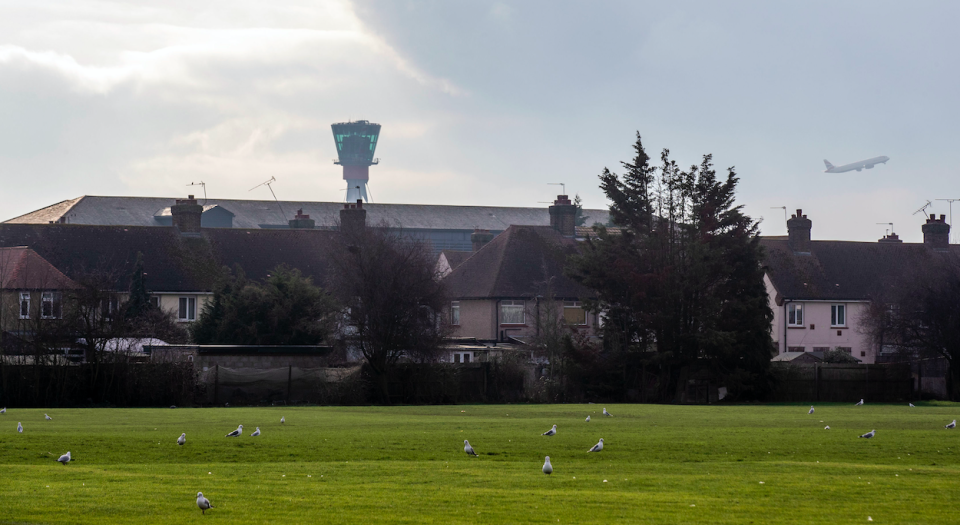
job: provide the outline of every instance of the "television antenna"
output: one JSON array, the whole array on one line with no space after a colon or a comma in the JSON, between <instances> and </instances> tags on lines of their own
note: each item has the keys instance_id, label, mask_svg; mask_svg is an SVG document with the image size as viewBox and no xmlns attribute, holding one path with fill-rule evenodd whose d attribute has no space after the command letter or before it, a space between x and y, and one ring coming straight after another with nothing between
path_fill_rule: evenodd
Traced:
<instances>
[{"instance_id":1,"label":"television antenna","mask_svg":"<svg viewBox=\"0 0 960 525\"><path fill-rule=\"evenodd\" d=\"M247 191L252 191L262 186L267 186L271 193L274 197L275 201L278 205L283 220L285 221L286 217L281 205L270 185L277 181L273 176L268 180L256 186Z\"/></svg>"},{"instance_id":2,"label":"television antenna","mask_svg":"<svg viewBox=\"0 0 960 525\"><path fill-rule=\"evenodd\" d=\"M205 184L202 180L198 183L192 182L186 185L186 186L190 187L191 186L197 186L197 185L201 186L204 194L204 206L206 203L207 197L205 188Z\"/></svg>"},{"instance_id":3,"label":"television antenna","mask_svg":"<svg viewBox=\"0 0 960 525\"><path fill-rule=\"evenodd\" d=\"M919 213L925 213L925 211L928 207L932 206L932 202L929 200L927 200L925 205L923 206L919 209L915 211L912 215L915 215Z\"/></svg>"},{"instance_id":4,"label":"television antenna","mask_svg":"<svg viewBox=\"0 0 960 525\"><path fill-rule=\"evenodd\" d=\"M787 210L786 206L782 206L778 207L772 207L769 209L782 209L784 214L785 225L786 223L787 225Z\"/></svg>"},{"instance_id":5,"label":"television antenna","mask_svg":"<svg viewBox=\"0 0 960 525\"><path fill-rule=\"evenodd\" d=\"M960 199L936 199L934 200L943 201L947 201L949 204L950 225L953 226L952 213L952 204L957 201L960 201Z\"/></svg>"},{"instance_id":6,"label":"television antenna","mask_svg":"<svg viewBox=\"0 0 960 525\"><path fill-rule=\"evenodd\" d=\"M567 195L567 194L565 190L565 183L559 182L555 183L547 183L547 185L560 185L562 188L562 193L563 195Z\"/></svg>"},{"instance_id":7,"label":"television antenna","mask_svg":"<svg viewBox=\"0 0 960 525\"><path fill-rule=\"evenodd\" d=\"M888 235L894 233L894 225L891 221L891 223L875 223L878 225L888 225L889 229L886 230L886 234L884 235Z\"/></svg>"}]
</instances>

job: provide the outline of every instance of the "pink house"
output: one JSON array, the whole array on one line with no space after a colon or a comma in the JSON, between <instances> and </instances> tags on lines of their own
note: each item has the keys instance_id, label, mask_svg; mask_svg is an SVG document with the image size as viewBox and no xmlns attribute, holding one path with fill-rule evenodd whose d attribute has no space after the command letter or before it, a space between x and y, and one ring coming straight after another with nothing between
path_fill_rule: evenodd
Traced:
<instances>
[{"instance_id":1,"label":"pink house","mask_svg":"<svg viewBox=\"0 0 960 525\"><path fill-rule=\"evenodd\" d=\"M924 243L904 243L893 233L876 242L824 241L811 240L812 221L798 210L788 221L788 237L766 237L761 241L766 251L764 278L774 319L771 333L779 352L809 352L838 349L846 351L864 363L875 363L884 350L879 342L873 341L866 327L866 316L873 301L881 297L885 290L908 278L936 259L949 258L954 261L960 260L960 246L948 244L950 228L942 214L939 219L932 215L923 226Z\"/></svg>"}]
</instances>

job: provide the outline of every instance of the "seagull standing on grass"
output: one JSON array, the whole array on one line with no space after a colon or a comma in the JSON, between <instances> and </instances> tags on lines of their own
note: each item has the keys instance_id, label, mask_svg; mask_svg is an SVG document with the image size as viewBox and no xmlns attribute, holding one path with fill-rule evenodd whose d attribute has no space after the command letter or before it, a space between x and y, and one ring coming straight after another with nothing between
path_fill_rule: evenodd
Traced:
<instances>
[{"instance_id":1,"label":"seagull standing on grass","mask_svg":"<svg viewBox=\"0 0 960 525\"><path fill-rule=\"evenodd\" d=\"M464 440L464 450L466 454L477 457L479 455L477 454L469 443L468 440Z\"/></svg>"},{"instance_id":2,"label":"seagull standing on grass","mask_svg":"<svg viewBox=\"0 0 960 525\"><path fill-rule=\"evenodd\" d=\"M67 453L59 457L57 461L64 465L71 461L71 453L68 451Z\"/></svg>"},{"instance_id":3,"label":"seagull standing on grass","mask_svg":"<svg viewBox=\"0 0 960 525\"><path fill-rule=\"evenodd\" d=\"M49 415L45 414L45 419L48 420L52 420L52 419Z\"/></svg>"},{"instance_id":4,"label":"seagull standing on grass","mask_svg":"<svg viewBox=\"0 0 960 525\"><path fill-rule=\"evenodd\" d=\"M867 433L860 436L858 437L863 438L867 438L867 439L871 438L875 436L875 430L871 430L871 431Z\"/></svg>"},{"instance_id":5,"label":"seagull standing on grass","mask_svg":"<svg viewBox=\"0 0 960 525\"><path fill-rule=\"evenodd\" d=\"M261 433L261 432L258 426L256 429L253 433L250 434L251 437L255 437L260 435Z\"/></svg>"},{"instance_id":6,"label":"seagull standing on grass","mask_svg":"<svg viewBox=\"0 0 960 525\"><path fill-rule=\"evenodd\" d=\"M860 406L864 404L864 400L863 398L854 406Z\"/></svg>"},{"instance_id":7,"label":"seagull standing on grass","mask_svg":"<svg viewBox=\"0 0 960 525\"><path fill-rule=\"evenodd\" d=\"M177 444L181 446L185 444L186 439L185 437L185 433L182 433L180 437L177 440Z\"/></svg>"},{"instance_id":8,"label":"seagull standing on grass","mask_svg":"<svg viewBox=\"0 0 960 525\"><path fill-rule=\"evenodd\" d=\"M0 409L0 414L5 414L6 412L6 407L2 407L4 408Z\"/></svg>"},{"instance_id":9,"label":"seagull standing on grass","mask_svg":"<svg viewBox=\"0 0 960 525\"><path fill-rule=\"evenodd\" d=\"M242 425L243 424L239 425L237 429L227 434L225 437L237 437L242 435L242 431L243 427Z\"/></svg>"},{"instance_id":10,"label":"seagull standing on grass","mask_svg":"<svg viewBox=\"0 0 960 525\"><path fill-rule=\"evenodd\" d=\"M282 423L280 424L285 424L285 419L282 415L280 422Z\"/></svg>"},{"instance_id":11,"label":"seagull standing on grass","mask_svg":"<svg viewBox=\"0 0 960 525\"><path fill-rule=\"evenodd\" d=\"M203 496L202 492L198 492L197 497L197 505L201 510L204 515L206 510L211 508L215 508L208 499Z\"/></svg>"},{"instance_id":12,"label":"seagull standing on grass","mask_svg":"<svg viewBox=\"0 0 960 525\"><path fill-rule=\"evenodd\" d=\"M909 407L914 407L916 406L912 403L908 403Z\"/></svg>"},{"instance_id":13,"label":"seagull standing on grass","mask_svg":"<svg viewBox=\"0 0 960 525\"><path fill-rule=\"evenodd\" d=\"M598 452L602 451L603 447L603 438L600 438L599 442L590 449L589 448L588 453L591 452Z\"/></svg>"},{"instance_id":14,"label":"seagull standing on grass","mask_svg":"<svg viewBox=\"0 0 960 525\"><path fill-rule=\"evenodd\" d=\"M585 422L590 422L590 416L588 415L585 420Z\"/></svg>"},{"instance_id":15,"label":"seagull standing on grass","mask_svg":"<svg viewBox=\"0 0 960 525\"><path fill-rule=\"evenodd\" d=\"M814 407L812 406L811 406L808 412L808 414L813 414L815 411Z\"/></svg>"},{"instance_id":16,"label":"seagull standing on grass","mask_svg":"<svg viewBox=\"0 0 960 525\"><path fill-rule=\"evenodd\" d=\"M602 412L604 416L607 416L612 417L612 414L609 413L606 409L607 408L603 408Z\"/></svg>"},{"instance_id":17,"label":"seagull standing on grass","mask_svg":"<svg viewBox=\"0 0 960 525\"><path fill-rule=\"evenodd\" d=\"M23 428L21 423L19 422L18 421L18 425L17 429L18 433L22 433L23 432Z\"/></svg>"},{"instance_id":18,"label":"seagull standing on grass","mask_svg":"<svg viewBox=\"0 0 960 525\"><path fill-rule=\"evenodd\" d=\"M956 427L956 419L950 423L946 425L945 426L946 429L952 429Z\"/></svg>"},{"instance_id":19,"label":"seagull standing on grass","mask_svg":"<svg viewBox=\"0 0 960 525\"><path fill-rule=\"evenodd\" d=\"M548 475L552 474L553 470L552 464L551 464L549 455L545 457L545 462L542 468L543 473Z\"/></svg>"},{"instance_id":20,"label":"seagull standing on grass","mask_svg":"<svg viewBox=\"0 0 960 525\"><path fill-rule=\"evenodd\" d=\"M544 436L552 436L556 434L557 429L557 425L555 424L554 424L551 429L541 434Z\"/></svg>"}]
</instances>

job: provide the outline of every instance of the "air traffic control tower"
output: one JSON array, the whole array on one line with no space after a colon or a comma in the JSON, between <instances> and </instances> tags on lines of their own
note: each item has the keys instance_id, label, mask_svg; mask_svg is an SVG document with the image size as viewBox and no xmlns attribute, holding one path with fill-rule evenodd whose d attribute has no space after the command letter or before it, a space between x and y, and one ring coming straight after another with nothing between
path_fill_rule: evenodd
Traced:
<instances>
[{"instance_id":1,"label":"air traffic control tower","mask_svg":"<svg viewBox=\"0 0 960 525\"><path fill-rule=\"evenodd\" d=\"M360 200L368 203L367 186L369 178L369 166L378 164L379 160L374 155L381 126L365 120L331 124L339 158L333 162L343 167L343 177L347 182L347 190L344 202L356 202Z\"/></svg>"}]
</instances>

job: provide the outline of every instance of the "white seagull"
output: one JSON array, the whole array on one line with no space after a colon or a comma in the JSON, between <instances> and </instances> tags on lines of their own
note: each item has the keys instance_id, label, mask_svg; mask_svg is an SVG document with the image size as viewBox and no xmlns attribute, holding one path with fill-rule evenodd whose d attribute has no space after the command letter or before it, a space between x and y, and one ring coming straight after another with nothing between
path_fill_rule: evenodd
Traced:
<instances>
[{"instance_id":1,"label":"white seagull","mask_svg":"<svg viewBox=\"0 0 960 525\"><path fill-rule=\"evenodd\" d=\"M72 460L71 455L69 451L65 454L60 456L57 461L65 465Z\"/></svg>"},{"instance_id":2,"label":"white seagull","mask_svg":"<svg viewBox=\"0 0 960 525\"><path fill-rule=\"evenodd\" d=\"M590 416L588 415L585 420L585 422L590 422Z\"/></svg>"},{"instance_id":3,"label":"white seagull","mask_svg":"<svg viewBox=\"0 0 960 525\"><path fill-rule=\"evenodd\" d=\"M813 406L811 406L808 412L808 414L813 414L815 410Z\"/></svg>"},{"instance_id":4,"label":"white seagull","mask_svg":"<svg viewBox=\"0 0 960 525\"><path fill-rule=\"evenodd\" d=\"M48 416L50 415L45 414L45 419L48 420L52 420L52 417Z\"/></svg>"},{"instance_id":5,"label":"white seagull","mask_svg":"<svg viewBox=\"0 0 960 525\"><path fill-rule=\"evenodd\" d=\"M862 399L856 404L854 405L856 406L860 406L864 404L864 399Z\"/></svg>"},{"instance_id":6,"label":"white seagull","mask_svg":"<svg viewBox=\"0 0 960 525\"><path fill-rule=\"evenodd\" d=\"M23 428L21 423L19 422L18 421L18 425L17 429L18 433L22 433L23 432Z\"/></svg>"},{"instance_id":7,"label":"white seagull","mask_svg":"<svg viewBox=\"0 0 960 525\"><path fill-rule=\"evenodd\" d=\"M185 437L185 433L182 433L180 437L177 440L177 444L181 446L185 444L186 439Z\"/></svg>"},{"instance_id":8,"label":"white seagull","mask_svg":"<svg viewBox=\"0 0 960 525\"><path fill-rule=\"evenodd\" d=\"M552 474L553 470L552 464L551 464L549 455L545 457L545 462L542 468L543 473L548 475Z\"/></svg>"},{"instance_id":9,"label":"white seagull","mask_svg":"<svg viewBox=\"0 0 960 525\"><path fill-rule=\"evenodd\" d=\"M824 427L825 430L829 430L830 429L829 425Z\"/></svg>"},{"instance_id":10,"label":"white seagull","mask_svg":"<svg viewBox=\"0 0 960 525\"><path fill-rule=\"evenodd\" d=\"M909 407L914 407L916 406L912 403L908 403Z\"/></svg>"},{"instance_id":11,"label":"white seagull","mask_svg":"<svg viewBox=\"0 0 960 525\"><path fill-rule=\"evenodd\" d=\"M198 492L197 497L197 505L201 510L204 515L206 510L211 508L215 508L208 499L203 496L202 492Z\"/></svg>"},{"instance_id":12,"label":"white seagull","mask_svg":"<svg viewBox=\"0 0 960 525\"><path fill-rule=\"evenodd\" d=\"M867 433L860 436L858 437L863 438L867 438L867 439L871 438L875 436L875 430L871 430L871 431Z\"/></svg>"},{"instance_id":13,"label":"white seagull","mask_svg":"<svg viewBox=\"0 0 960 525\"><path fill-rule=\"evenodd\" d=\"M6 412L6 407L2 407L4 408L0 409L0 414L5 414Z\"/></svg>"},{"instance_id":14,"label":"white seagull","mask_svg":"<svg viewBox=\"0 0 960 525\"><path fill-rule=\"evenodd\" d=\"M282 423L280 424L285 424L285 419L282 415L280 422Z\"/></svg>"},{"instance_id":15,"label":"white seagull","mask_svg":"<svg viewBox=\"0 0 960 525\"><path fill-rule=\"evenodd\" d=\"M552 436L556 434L557 429L557 425L555 424L554 424L551 429L541 434L544 436Z\"/></svg>"},{"instance_id":16,"label":"white seagull","mask_svg":"<svg viewBox=\"0 0 960 525\"><path fill-rule=\"evenodd\" d=\"M603 447L603 438L600 438L599 442L591 448L588 452L598 452L602 451Z\"/></svg>"},{"instance_id":17,"label":"white seagull","mask_svg":"<svg viewBox=\"0 0 960 525\"><path fill-rule=\"evenodd\" d=\"M956 419L950 423L946 425L945 426L946 429L952 429L956 427Z\"/></svg>"},{"instance_id":18,"label":"white seagull","mask_svg":"<svg viewBox=\"0 0 960 525\"><path fill-rule=\"evenodd\" d=\"M260 435L261 433L261 432L258 426L256 429L253 433L250 434L251 437L255 437Z\"/></svg>"},{"instance_id":19,"label":"white seagull","mask_svg":"<svg viewBox=\"0 0 960 525\"><path fill-rule=\"evenodd\" d=\"M604 416L608 416L612 417L612 414L609 413L606 409L607 408L603 408L602 412Z\"/></svg>"},{"instance_id":20,"label":"white seagull","mask_svg":"<svg viewBox=\"0 0 960 525\"><path fill-rule=\"evenodd\" d=\"M464 450L466 454L473 456L478 456L478 454L474 451L473 447L469 444L468 440L464 440Z\"/></svg>"},{"instance_id":21,"label":"white seagull","mask_svg":"<svg viewBox=\"0 0 960 525\"><path fill-rule=\"evenodd\" d=\"M242 431L243 427L242 425L243 424L239 425L237 429L227 434L225 437L237 437L242 435Z\"/></svg>"}]
</instances>

